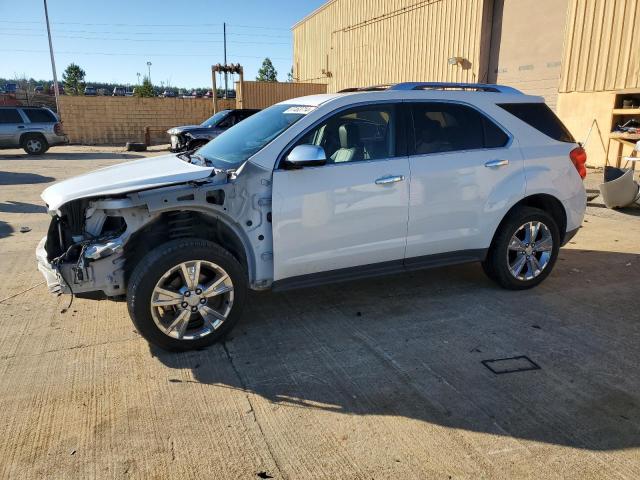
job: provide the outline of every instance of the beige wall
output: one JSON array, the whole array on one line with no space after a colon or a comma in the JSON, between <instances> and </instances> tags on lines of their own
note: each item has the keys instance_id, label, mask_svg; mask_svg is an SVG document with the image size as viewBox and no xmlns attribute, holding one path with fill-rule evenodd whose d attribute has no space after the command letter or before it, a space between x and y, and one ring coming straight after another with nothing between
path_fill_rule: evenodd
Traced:
<instances>
[{"instance_id":1,"label":"beige wall","mask_svg":"<svg viewBox=\"0 0 640 480\"><path fill-rule=\"evenodd\" d=\"M528 94L543 96L550 107L556 109L558 90L560 80L564 37L567 14L568 0L495 0L494 7L490 60L490 82L510 85Z\"/></svg>"},{"instance_id":2,"label":"beige wall","mask_svg":"<svg viewBox=\"0 0 640 480\"><path fill-rule=\"evenodd\" d=\"M592 130L585 147L587 152L588 166L603 166L605 162L605 152L610 131L611 115L615 92L573 92L571 93L559 93L558 98L558 115L577 140L581 142L585 141L595 119L597 125ZM612 151L618 147L612 144ZM610 159L613 160L613 153Z\"/></svg>"},{"instance_id":3,"label":"beige wall","mask_svg":"<svg viewBox=\"0 0 640 480\"><path fill-rule=\"evenodd\" d=\"M152 136L152 143L164 143L169 141L165 131L173 126L199 123L213 114L213 104L211 99L146 98L124 97L108 97L60 96L60 105L64 129L73 143L96 144L123 144L129 141L143 142L145 138L145 128L149 126Z\"/></svg>"},{"instance_id":4,"label":"beige wall","mask_svg":"<svg viewBox=\"0 0 640 480\"><path fill-rule=\"evenodd\" d=\"M446 81L467 82L486 81L488 61L483 55L487 53L490 28L483 28L483 22L488 25L487 10L493 2L488 0L332 0L311 15L294 26L294 75L298 81L326 83L330 92L350 87L406 81ZM464 67L446 63L454 55L466 59Z\"/></svg>"},{"instance_id":5,"label":"beige wall","mask_svg":"<svg viewBox=\"0 0 640 480\"><path fill-rule=\"evenodd\" d=\"M246 81L241 84L237 82L236 87L238 102L238 108L257 108L262 109L282 101L292 98L316 94L326 93L326 85L322 84L290 82L264 82Z\"/></svg>"},{"instance_id":6,"label":"beige wall","mask_svg":"<svg viewBox=\"0 0 640 480\"><path fill-rule=\"evenodd\" d=\"M570 0L565 43L562 81L559 88L561 92L581 92L614 90L640 87L640 0Z\"/></svg>"}]
</instances>

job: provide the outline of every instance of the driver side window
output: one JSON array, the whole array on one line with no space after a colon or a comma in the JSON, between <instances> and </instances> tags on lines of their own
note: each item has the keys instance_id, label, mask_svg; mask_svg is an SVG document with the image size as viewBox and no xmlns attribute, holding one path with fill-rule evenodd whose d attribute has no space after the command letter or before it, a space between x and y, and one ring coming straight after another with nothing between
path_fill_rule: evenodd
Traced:
<instances>
[{"instance_id":1,"label":"driver side window","mask_svg":"<svg viewBox=\"0 0 640 480\"><path fill-rule=\"evenodd\" d=\"M320 146L324 148L328 163L340 163L390 158L395 156L395 107L391 103L352 108L339 113L311 130L298 141L295 146L306 144Z\"/></svg>"}]
</instances>

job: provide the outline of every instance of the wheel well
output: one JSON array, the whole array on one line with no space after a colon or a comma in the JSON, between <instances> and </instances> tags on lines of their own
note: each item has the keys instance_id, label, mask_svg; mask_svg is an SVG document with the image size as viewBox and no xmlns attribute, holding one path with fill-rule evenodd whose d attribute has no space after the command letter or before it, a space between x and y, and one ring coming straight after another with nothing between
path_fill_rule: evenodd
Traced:
<instances>
[{"instance_id":1,"label":"wheel well","mask_svg":"<svg viewBox=\"0 0 640 480\"><path fill-rule=\"evenodd\" d=\"M557 223L560 233L560 237L563 238L566 232L567 220L566 212L561 202L554 196L547 194L536 194L524 198L511 207L503 219L501 223L513 212L522 207L525 206L541 209L551 215Z\"/></svg>"},{"instance_id":2,"label":"wheel well","mask_svg":"<svg viewBox=\"0 0 640 480\"><path fill-rule=\"evenodd\" d=\"M224 222L214 217L197 212L183 211L165 212L157 219L142 229L134 233L127 243L127 252L125 256L125 279L127 283L131 274L142 257L151 250L164 243L179 238L198 238L213 241L229 251L244 268L245 272L249 271L248 259L242 242L235 232Z\"/></svg>"},{"instance_id":3,"label":"wheel well","mask_svg":"<svg viewBox=\"0 0 640 480\"><path fill-rule=\"evenodd\" d=\"M40 133L36 132L24 132L20 137L19 142L21 146L22 146L27 139L33 137L38 137L45 141L46 143L46 139L44 135Z\"/></svg>"}]
</instances>

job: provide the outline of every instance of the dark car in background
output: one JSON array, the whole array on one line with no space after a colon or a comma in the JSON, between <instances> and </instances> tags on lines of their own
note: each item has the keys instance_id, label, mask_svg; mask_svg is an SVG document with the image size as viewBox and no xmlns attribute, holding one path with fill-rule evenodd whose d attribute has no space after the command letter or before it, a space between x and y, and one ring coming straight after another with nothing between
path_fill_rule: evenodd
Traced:
<instances>
[{"instance_id":1,"label":"dark car in background","mask_svg":"<svg viewBox=\"0 0 640 480\"><path fill-rule=\"evenodd\" d=\"M87 96L96 96L97 94L97 90L95 87L91 86L87 86L86 88L85 86L84 95Z\"/></svg>"},{"instance_id":2,"label":"dark car in background","mask_svg":"<svg viewBox=\"0 0 640 480\"><path fill-rule=\"evenodd\" d=\"M170 135L171 143L171 151L176 152L193 150L202 146L210 141L226 130L259 111L258 109L234 109L232 110L223 110L217 113L199 125L190 125L171 128L166 132Z\"/></svg>"}]
</instances>

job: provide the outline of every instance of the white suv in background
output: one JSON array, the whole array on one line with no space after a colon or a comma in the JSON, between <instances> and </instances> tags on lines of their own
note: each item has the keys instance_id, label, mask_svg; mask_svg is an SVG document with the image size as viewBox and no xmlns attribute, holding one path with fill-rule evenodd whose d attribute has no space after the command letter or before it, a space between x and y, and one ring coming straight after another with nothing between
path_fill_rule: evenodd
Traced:
<instances>
[{"instance_id":1,"label":"white suv in background","mask_svg":"<svg viewBox=\"0 0 640 480\"><path fill-rule=\"evenodd\" d=\"M474 84L404 83L287 100L258 113L228 130L196 152L157 157L117 165L55 184L42 193L52 218L50 230L37 249L39 267L53 292L84 294L99 292L110 297L126 294L132 320L145 339L166 349L181 350L207 346L230 330L240 317L248 288L259 290L303 287L373 275L466 262L481 262L487 275L503 287L516 290L534 287L550 274L560 249L579 229L585 212L585 153L541 98L525 95L506 86Z\"/></svg>"}]
</instances>

